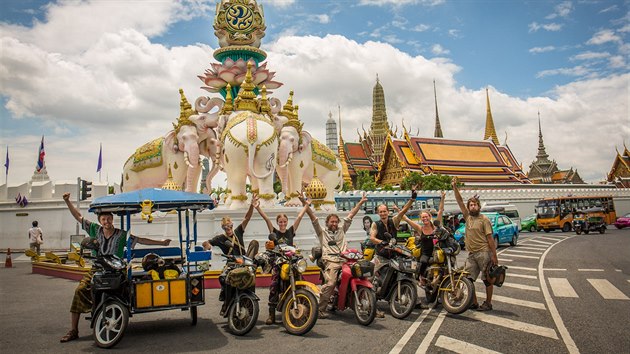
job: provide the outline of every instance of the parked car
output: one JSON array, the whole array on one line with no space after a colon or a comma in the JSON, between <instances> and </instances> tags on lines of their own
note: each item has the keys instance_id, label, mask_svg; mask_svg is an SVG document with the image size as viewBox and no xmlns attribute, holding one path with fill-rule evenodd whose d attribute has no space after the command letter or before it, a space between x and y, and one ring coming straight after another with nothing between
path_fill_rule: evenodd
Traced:
<instances>
[{"instance_id":1,"label":"parked car","mask_svg":"<svg viewBox=\"0 0 630 354\"><path fill-rule=\"evenodd\" d=\"M495 212L483 212L482 214L487 216L490 220L493 232L493 237L495 240L497 246L503 243L509 243L512 247L517 245L519 233L517 224L512 221L509 217ZM465 240L465 224L462 224L455 233L454 237L463 247Z\"/></svg>"},{"instance_id":2,"label":"parked car","mask_svg":"<svg viewBox=\"0 0 630 354\"><path fill-rule=\"evenodd\" d=\"M528 216L521 221L521 228L522 230L526 230L532 232L540 231L541 229L537 224L536 218L536 214L535 214Z\"/></svg>"},{"instance_id":3,"label":"parked car","mask_svg":"<svg viewBox=\"0 0 630 354\"><path fill-rule=\"evenodd\" d=\"M616 228L621 229L625 227L630 227L630 213L628 213L618 218L617 219L614 224Z\"/></svg>"}]
</instances>

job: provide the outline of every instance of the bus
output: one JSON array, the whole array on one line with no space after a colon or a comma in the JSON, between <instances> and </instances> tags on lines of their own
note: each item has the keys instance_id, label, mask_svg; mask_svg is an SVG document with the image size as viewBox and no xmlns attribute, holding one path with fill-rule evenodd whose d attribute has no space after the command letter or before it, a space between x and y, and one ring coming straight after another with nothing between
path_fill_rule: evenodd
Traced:
<instances>
[{"instance_id":1,"label":"bus","mask_svg":"<svg viewBox=\"0 0 630 354\"><path fill-rule=\"evenodd\" d=\"M536 213L536 218L538 226L548 232L558 229L567 232L572 229L573 213L579 210L587 209L593 207L601 207L604 209L605 221L608 225L614 223L616 219L616 214L612 196L578 197L570 196L558 197L541 199L535 209Z\"/></svg>"},{"instance_id":2,"label":"bus","mask_svg":"<svg viewBox=\"0 0 630 354\"><path fill-rule=\"evenodd\" d=\"M410 198L410 194L400 194L376 192L367 192L367 200L363 207L366 214L376 214L376 207L381 204L387 205L390 211L394 211L393 206L395 203L401 209ZM335 199L336 207L338 211L349 211L358 203L361 198L361 192L357 193L349 194L336 194ZM416 210L437 209L439 206L441 196L418 195L413 205L412 204L411 210Z\"/></svg>"}]
</instances>

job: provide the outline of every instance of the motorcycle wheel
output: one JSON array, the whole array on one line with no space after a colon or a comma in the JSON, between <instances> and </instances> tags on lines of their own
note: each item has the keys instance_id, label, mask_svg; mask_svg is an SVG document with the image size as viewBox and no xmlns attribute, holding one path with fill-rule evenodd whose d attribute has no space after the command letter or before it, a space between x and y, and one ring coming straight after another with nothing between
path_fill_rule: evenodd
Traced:
<instances>
[{"instance_id":1,"label":"motorcycle wheel","mask_svg":"<svg viewBox=\"0 0 630 354\"><path fill-rule=\"evenodd\" d=\"M238 301L240 309L237 311L236 302L232 303L228 312L228 328L231 333L235 335L240 336L247 334L255 325L259 314L259 305L257 299L252 294L246 293L242 293L239 297Z\"/></svg>"},{"instance_id":2,"label":"motorcycle wheel","mask_svg":"<svg viewBox=\"0 0 630 354\"><path fill-rule=\"evenodd\" d=\"M589 234L590 232L590 230L586 229L584 231L585 234Z\"/></svg>"},{"instance_id":3,"label":"motorcycle wheel","mask_svg":"<svg viewBox=\"0 0 630 354\"><path fill-rule=\"evenodd\" d=\"M191 321L191 325L193 325L193 326L197 324L197 307L195 306L191 306L190 309Z\"/></svg>"},{"instance_id":4,"label":"motorcycle wheel","mask_svg":"<svg viewBox=\"0 0 630 354\"><path fill-rule=\"evenodd\" d=\"M295 301L293 298L289 298L284 303L282 307L282 322L287 332L293 335L303 335L307 333L312 329L316 322L318 317L318 303L317 299L313 293L305 289L297 289L295 293ZM294 300L297 305L297 309L293 309Z\"/></svg>"},{"instance_id":5,"label":"motorcycle wheel","mask_svg":"<svg viewBox=\"0 0 630 354\"><path fill-rule=\"evenodd\" d=\"M606 227L605 226L601 226L599 230L600 235L601 234L604 234L606 230Z\"/></svg>"},{"instance_id":6,"label":"motorcycle wheel","mask_svg":"<svg viewBox=\"0 0 630 354\"><path fill-rule=\"evenodd\" d=\"M129 312L126 306L116 300L107 302L96 312L93 330L93 336L97 346L103 348L111 348L117 344L122 339L128 323L129 317Z\"/></svg>"},{"instance_id":7,"label":"motorcycle wheel","mask_svg":"<svg viewBox=\"0 0 630 354\"><path fill-rule=\"evenodd\" d=\"M415 287L412 283L404 281L397 284L396 288L394 288L389 301L389 306L392 316L398 319L403 319L409 316L412 312L417 301L417 292ZM399 295L399 289L400 291L400 298Z\"/></svg>"},{"instance_id":8,"label":"motorcycle wheel","mask_svg":"<svg viewBox=\"0 0 630 354\"><path fill-rule=\"evenodd\" d=\"M427 303L434 303L437 298L438 293L437 289L435 290L434 291L428 283L425 287L425 296L427 300Z\"/></svg>"},{"instance_id":9,"label":"motorcycle wheel","mask_svg":"<svg viewBox=\"0 0 630 354\"><path fill-rule=\"evenodd\" d=\"M370 325L373 321L376 315L376 295L373 289L367 288L369 287L359 286L356 291L356 296L359 300L358 302L353 299L353 309L357 320L359 324L366 326Z\"/></svg>"},{"instance_id":10,"label":"motorcycle wheel","mask_svg":"<svg viewBox=\"0 0 630 354\"><path fill-rule=\"evenodd\" d=\"M455 284L454 288L450 291L443 290L441 293L442 304L446 311L452 314L460 314L467 310L473 298L474 290L474 286L470 280L464 277L460 279L460 281ZM451 286L449 279L444 285L445 289Z\"/></svg>"},{"instance_id":11,"label":"motorcycle wheel","mask_svg":"<svg viewBox=\"0 0 630 354\"><path fill-rule=\"evenodd\" d=\"M576 234L579 235L583 232L582 231L580 227L576 227L575 230Z\"/></svg>"}]
</instances>

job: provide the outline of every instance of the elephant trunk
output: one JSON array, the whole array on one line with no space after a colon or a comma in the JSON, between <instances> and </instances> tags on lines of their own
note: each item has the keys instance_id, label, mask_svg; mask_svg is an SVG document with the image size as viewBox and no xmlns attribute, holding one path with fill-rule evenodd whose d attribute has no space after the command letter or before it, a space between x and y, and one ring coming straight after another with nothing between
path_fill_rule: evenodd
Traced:
<instances>
[{"instance_id":1,"label":"elephant trunk","mask_svg":"<svg viewBox=\"0 0 630 354\"><path fill-rule=\"evenodd\" d=\"M278 167L281 168L285 168L291 161L293 157L293 152L291 143L288 141L285 140L281 141L280 146L278 152Z\"/></svg>"},{"instance_id":2,"label":"elephant trunk","mask_svg":"<svg viewBox=\"0 0 630 354\"><path fill-rule=\"evenodd\" d=\"M196 144L188 144L185 149L184 152L184 160L187 166L192 169L198 166L200 160L199 145L195 143Z\"/></svg>"}]
</instances>

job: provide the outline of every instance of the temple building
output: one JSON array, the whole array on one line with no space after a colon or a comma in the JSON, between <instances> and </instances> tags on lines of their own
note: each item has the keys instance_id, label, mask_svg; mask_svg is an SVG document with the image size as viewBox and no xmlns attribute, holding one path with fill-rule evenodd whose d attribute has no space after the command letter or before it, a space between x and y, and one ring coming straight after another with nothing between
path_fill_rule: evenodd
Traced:
<instances>
[{"instance_id":1,"label":"temple building","mask_svg":"<svg viewBox=\"0 0 630 354\"><path fill-rule=\"evenodd\" d=\"M623 154L620 154L618 150L616 150L617 153L614 161L610 171L607 176L607 180L608 182L617 186L617 188L630 188L630 152L624 142L624 149Z\"/></svg>"},{"instance_id":2,"label":"temple building","mask_svg":"<svg viewBox=\"0 0 630 354\"><path fill-rule=\"evenodd\" d=\"M572 168L568 170L560 170L557 166L557 162L548 159L549 155L547 153L544 145L539 112L538 116L539 130L539 137L538 152L535 161L532 162L528 173L528 177L531 182L537 184L543 183L550 184L583 184L586 183L582 180L577 171Z\"/></svg>"},{"instance_id":3,"label":"temple building","mask_svg":"<svg viewBox=\"0 0 630 354\"><path fill-rule=\"evenodd\" d=\"M326 122L326 146L332 150L337 156L338 154L337 128L335 120L332 117L332 112L329 112L329 118Z\"/></svg>"},{"instance_id":4,"label":"temple building","mask_svg":"<svg viewBox=\"0 0 630 354\"><path fill-rule=\"evenodd\" d=\"M374 174L377 185L399 185L404 177L415 171L422 174L438 174L456 176L463 182L484 184L501 183L531 184L507 144L500 145L496 133L490 107L489 97L487 92L486 126L483 140L475 141L444 139L439 116L436 88L434 82L435 112L435 130L432 138L424 138L410 135L403 123L403 133L400 138L390 128L387 122L383 87L377 78L377 82L373 90L373 114L370 132L359 133L359 142L348 142L340 143L340 152L344 152L345 163L352 181L355 182L358 171L364 170Z\"/></svg>"}]
</instances>

